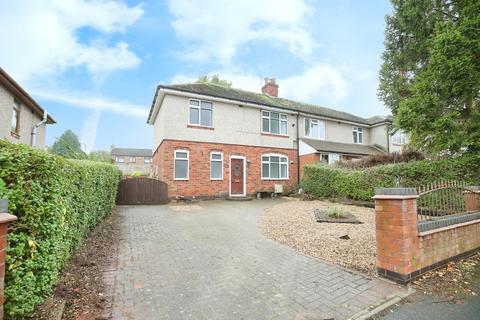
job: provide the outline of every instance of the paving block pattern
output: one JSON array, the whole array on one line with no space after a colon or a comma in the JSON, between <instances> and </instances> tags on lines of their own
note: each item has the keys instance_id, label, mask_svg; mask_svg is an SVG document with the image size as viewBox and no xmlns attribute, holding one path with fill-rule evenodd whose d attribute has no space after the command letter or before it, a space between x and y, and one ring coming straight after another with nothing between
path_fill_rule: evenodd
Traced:
<instances>
[{"instance_id":1,"label":"paving block pattern","mask_svg":"<svg viewBox=\"0 0 480 320\"><path fill-rule=\"evenodd\" d=\"M129 206L119 207L119 214L123 216L124 237L121 241L118 264L115 270L109 271L106 280L114 287L112 318L117 319L317 319L347 319L364 313L366 309L394 296L403 294L406 290L387 281L368 277L298 253L290 248L267 239L258 230L257 221L264 208L276 204L275 200L257 200L249 202L206 201L192 206L185 205L180 209L174 206Z\"/></svg>"}]
</instances>

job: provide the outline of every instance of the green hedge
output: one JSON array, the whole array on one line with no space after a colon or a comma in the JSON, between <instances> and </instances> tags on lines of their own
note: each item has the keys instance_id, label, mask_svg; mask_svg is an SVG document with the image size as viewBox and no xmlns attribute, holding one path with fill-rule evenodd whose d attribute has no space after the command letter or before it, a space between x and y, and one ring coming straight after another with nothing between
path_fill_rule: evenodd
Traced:
<instances>
[{"instance_id":1,"label":"green hedge","mask_svg":"<svg viewBox=\"0 0 480 320\"><path fill-rule=\"evenodd\" d=\"M394 164L382 165L360 170L353 170L345 169L324 165L308 165L304 167L305 172L301 185L304 191L321 197L370 201L374 193L374 189L380 187L394 187L396 176L400 177L400 185L406 187L415 187L441 180L453 180L464 181L469 184L480 184L480 156L466 156L459 158L446 159L433 161L429 160L425 160Z\"/></svg>"},{"instance_id":2,"label":"green hedge","mask_svg":"<svg viewBox=\"0 0 480 320\"><path fill-rule=\"evenodd\" d=\"M6 318L20 318L32 312L35 305L42 301L45 296L49 294L58 277L61 268L88 232L104 217L109 214L114 206L117 187L121 177L120 171L112 165L83 160L70 160L24 146L11 144L0 140L0 197L9 198L9 211L19 219L12 224L8 237L8 247L6 264L5 313Z\"/></svg>"}]
</instances>

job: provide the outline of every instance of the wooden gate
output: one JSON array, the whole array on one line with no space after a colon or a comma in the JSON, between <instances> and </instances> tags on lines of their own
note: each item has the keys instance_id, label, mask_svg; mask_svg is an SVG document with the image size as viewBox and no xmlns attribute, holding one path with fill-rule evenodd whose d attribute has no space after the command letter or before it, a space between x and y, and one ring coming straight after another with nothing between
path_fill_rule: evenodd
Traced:
<instances>
[{"instance_id":1,"label":"wooden gate","mask_svg":"<svg viewBox=\"0 0 480 320\"><path fill-rule=\"evenodd\" d=\"M119 185L117 196L116 203L120 205L130 205L153 204L164 204L168 202L168 185L164 182L159 180L142 177L140 178L128 178L121 181Z\"/></svg>"}]
</instances>

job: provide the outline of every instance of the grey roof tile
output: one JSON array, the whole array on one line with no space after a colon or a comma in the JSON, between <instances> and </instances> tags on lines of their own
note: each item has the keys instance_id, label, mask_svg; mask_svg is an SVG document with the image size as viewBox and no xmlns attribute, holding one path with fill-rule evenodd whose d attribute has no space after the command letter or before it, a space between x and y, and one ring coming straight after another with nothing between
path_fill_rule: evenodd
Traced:
<instances>
[{"instance_id":1,"label":"grey roof tile","mask_svg":"<svg viewBox=\"0 0 480 320\"><path fill-rule=\"evenodd\" d=\"M363 155L371 155L385 153L371 145L355 144L351 144L328 141L323 140L309 139L300 139L309 145L316 150L320 152L333 152L342 154Z\"/></svg>"},{"instance_id":2,"label":"grey roof tile","mask_svg":"<svg viewBox=\"0 0 480 320\"><path fill-rule=\"evenodd\" d=\"M223 98L235 100L241 102L258 104L273 107L316 115L334 119L355 122L361 124L370 125L386 121L391 121L386 117L378 116L366 119L352 114L311 104L291 100L278 97L274 97L264 94L252 92L234 88L230 88L214 84L194 83L188 84L160 85L159 88L170 89L190 93L206 95L219 98ZM151 116L152 111L149 112Z\"/></svg>"},{"instance_id":3,"label":"grey roof tile","mask_svg":"<svg viewBox=\"0 0 480 320\"><path fill-rule=\"evenodd\" d=\"M152 155L152 149L147 149L127 148L113 148L111 151L111 155L114 156L136 156L151 157Z\"/></svg>"}]
</instances>

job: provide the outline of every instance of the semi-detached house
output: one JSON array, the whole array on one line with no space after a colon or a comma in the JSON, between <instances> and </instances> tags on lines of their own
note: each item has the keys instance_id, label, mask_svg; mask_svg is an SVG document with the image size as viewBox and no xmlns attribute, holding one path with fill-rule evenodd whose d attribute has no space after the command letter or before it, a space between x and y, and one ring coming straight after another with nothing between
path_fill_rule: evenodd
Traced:
<instances>
[{"instance_id":1,"label":"semi-detached house","mask_svg":"<svg viewBox=\"0 0 480 320\"><path fill-rule=\"evenodd\" d=\"M261 94L217 85L200 83L172 85L158 85L147 122L153 126L153 176L168 183L170 196L220 197L253 195L259 192L272 192L275 188L292 189L298 184L304 164L323 161L332 163L340 159L353 159L368 155L395 151L401 148L401 143L393 143L399 137L392 137L388 130L392 120L388 117L376 116L368 119L331 109L278 97L278 85L274 79L266 79Z\"/></svg>"}]
</instances>

